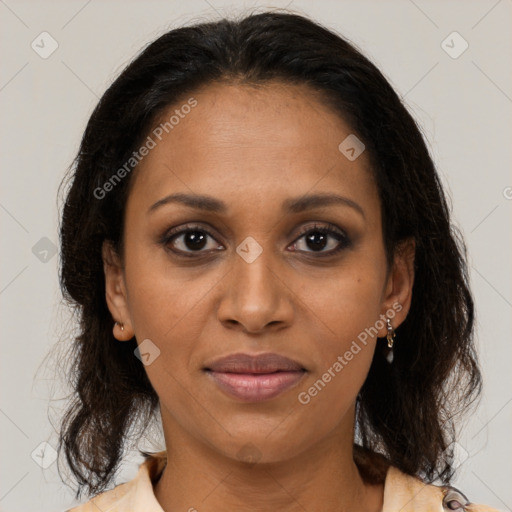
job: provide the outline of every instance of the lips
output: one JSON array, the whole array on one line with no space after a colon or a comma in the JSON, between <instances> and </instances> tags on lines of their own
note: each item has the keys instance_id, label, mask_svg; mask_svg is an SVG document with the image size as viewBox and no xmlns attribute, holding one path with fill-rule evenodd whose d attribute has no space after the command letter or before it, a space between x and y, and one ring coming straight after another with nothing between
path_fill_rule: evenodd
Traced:
<instances>
[{"instance_id":1,"label":"lips","mask_svg":"<svg viewBox=\"0 0 512 512\"><path fill-rule=\"evenodd\" d=\"M228 395L241 401L256 402L273 398L296 386L305 375L306 370L300 363L279 354L269 353L252 356L248 354L239 353L218 359L207 365L204 369L208 375L219 388Z\"/></svg>"},{"instance_id":2,"label":"lips","mask_svg":"<svg viewBox=\"0 0 512 512\"><path fill-rule=\"evenodd\" d=\"M250 373L254 374L267 373L271 373L279 371L300 371L305 369L297 362L282 355L271 353L266 353L252 356L248 354L239 353L229 355L225 357L218 359L207 365L206 369L217 372L232 373Z\"/></svg>"}]
</instances>

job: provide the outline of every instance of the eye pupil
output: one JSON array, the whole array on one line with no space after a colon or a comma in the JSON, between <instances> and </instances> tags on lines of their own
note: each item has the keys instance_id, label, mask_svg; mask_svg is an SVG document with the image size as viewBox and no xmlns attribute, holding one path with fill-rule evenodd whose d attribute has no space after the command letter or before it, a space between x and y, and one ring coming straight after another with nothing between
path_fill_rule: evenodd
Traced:
<instances>
[{"instance_id":1,"label":"eye pupil","mask_svg":"<svg viewBox=\"0 0 512 512\"><path fill-rule=\"evenodd\" d=\"M185 243L187 248L196 250L203 248L206 242L206 237L204 233L200 231L189 231L184 234L185 239Z\"/></svg>"},{"instance_id":2,"label":"eye pupil","mask_svg":"<svg viewBox=\"0 0 512 512\"><path fill-rule=\"evenodd\" d=\"M325 248L327 238L326 234L322 233L318 231L314 231L306 237L308 241L308 243L312 243L313 247L312 248L316 249L321 250Z\"/></svg>"}]
</instances>

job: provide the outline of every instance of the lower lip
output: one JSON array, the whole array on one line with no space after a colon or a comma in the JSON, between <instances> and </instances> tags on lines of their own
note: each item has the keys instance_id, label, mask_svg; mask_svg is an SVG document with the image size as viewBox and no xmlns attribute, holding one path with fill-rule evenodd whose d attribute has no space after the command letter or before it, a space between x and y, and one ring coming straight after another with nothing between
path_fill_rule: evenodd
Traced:
<instances>
[{"instance_id":1,"label":"lower lip","mask_svg":"<svg viewBox=\"0 0 512 512\"><path fill-rule=\"evenodd\" d=\"M240 400L250 402L256 402L271 399L296 386L303 377L306 371L287 371L264 374L252 374L230 373L207 371L218 387L229 395Z\"/></svg>"}]
</instances>

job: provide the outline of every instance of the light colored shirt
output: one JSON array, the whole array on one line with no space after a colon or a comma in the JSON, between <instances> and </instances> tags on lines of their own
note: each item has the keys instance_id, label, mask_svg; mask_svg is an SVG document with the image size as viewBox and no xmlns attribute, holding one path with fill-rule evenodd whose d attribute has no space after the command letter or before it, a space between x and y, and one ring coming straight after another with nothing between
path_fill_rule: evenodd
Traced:
<instances>
[{"instance_id":1,"label":"light colored shirt","mask_svg":"<svg viewBox=\"0 0 512 512\"><path fill-rule=\"evenodd\" d=\"M426 484L419 479L405 474L391 465L387 471L384 486L384 495L382 512L447 512L451 510L473 512L500 512L495 509L486 506L469 503L462 494L450 488ZM95 497L88 502L66 512L164 512L154 495L153 484L159 477L166 464L166 450L151 455L140 466L135 478ZM455 508L459 502L464 508ZM192 512L196 509L191 507L188 512Z\"/></svg>"}]
</instances>

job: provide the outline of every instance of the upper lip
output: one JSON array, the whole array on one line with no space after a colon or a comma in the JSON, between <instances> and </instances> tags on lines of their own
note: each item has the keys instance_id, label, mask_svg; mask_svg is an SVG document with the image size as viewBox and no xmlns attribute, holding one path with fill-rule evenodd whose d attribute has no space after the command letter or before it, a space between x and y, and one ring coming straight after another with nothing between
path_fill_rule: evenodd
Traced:
<instances>
[{"instance_id":1,"label":"upper lip","mask_svg":"<svg viewBox=\"0 0 512 512\"><path fill-rule=\"evenodd\" d=\"M205 366L206 370L229 373L271 373L279 371L301 371L306 369L300 363L284 356L274 353L268 353L253 355L242 353L235 353L215 360Z\"/></svg>"}]
</instances>

